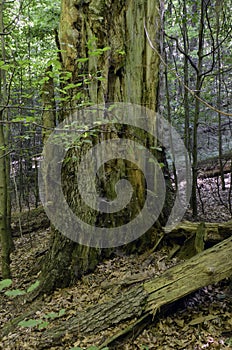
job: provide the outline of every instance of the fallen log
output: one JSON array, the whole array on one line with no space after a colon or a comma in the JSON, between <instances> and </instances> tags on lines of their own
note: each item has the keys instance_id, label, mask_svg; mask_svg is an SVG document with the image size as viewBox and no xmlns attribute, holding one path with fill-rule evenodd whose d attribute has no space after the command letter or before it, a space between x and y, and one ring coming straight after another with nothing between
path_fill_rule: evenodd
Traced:
<instances>
[{"instance_id":1,"label":"fallen log","mask_svg":"<svg viewBox=\"0 0 232 350\"><path fill-rule=\"evenodd\" d=\"M130 330L151 315L154 315L163 308L181 299L191 293L203 287L220 281L221 280L232 276L232 237L231 237L209 249L200 253L192 258L169 269L160 277L157 277L147 282L132 287L121 295L106 303L99 304L86 310L86 311L66 321L60 320L58 325L52 329L48 329L42 334L38 349L48 349L57 344L65 344L65 339L72 339L73 341L87 333L96 334L109 328L115 327L124 322L131 321L129 328ZM120 334L128 332L125 328ZM106 340L103 345L110 344ZM113 339L117 340L117 334Z\"/></svg>"},{"instance_id":2,"label":"fallen log","mask_svg":"<svg viewBox=\"0 0 232 350\"><path fill-rule=\"evenodd\" d=\"M219 161L218 156L215 156L198 162L198 177L201 178L208 178L217 177L221 175L221 170ZM223 173L225 174L230 173L232 168L231 169L232 164L231 159L232 159L232 155L231 151L228 152L222 155L221 160L223 164Z\"/></svg>"},{"instance_id":3,"label":"fallen log","mask_svg":"<svg viewBox=\"0 0 232 350\"><path fill-rule=\"evenodd\" d=\"M204 223L204 230L205 228L204 237L204 241L213 244L218 243L225 239L230 237L232 234L232 220L231 220L227 222L217 223L207 223L209 222ZM184 221L175 226L169 233L168 231L168 236L171 239L186 238L184 239L188 238L193 234L195 234L201 223L197 222Z\"/></svg>"},{"instance_id":4,"label":"fallen log","mask_svg":"<svg viewBox=\"0 0 232 350\"><path fill-rule=\"evenodd\" d=\"M221 223L215 223L195 222L183 221L176 226L169 232L166 233L166 240L168 243L168 245L172 244L173 248L171 250L169 254L169 258L176 256L183 260L188 259L199 253L205 249L209 248L218 243L231 236L232 236L232 221L225 222Z\"/></svg>"},{"instance_id":5,"label":"fallen log","mask_svg":"<svg viewBox=\"0 0 232 350\"><path fill-rule=\"evenodd\" d=\"M221 176L222 173L220 168L219 165L216 165L216 166L212 168L208 168L203 170L199 169L198 172L198 178L203 179L212 178ZM223 166L222 170L224 174L228 174L231 173L231 161L229 162Z\"/></svg>"}]
</instances>

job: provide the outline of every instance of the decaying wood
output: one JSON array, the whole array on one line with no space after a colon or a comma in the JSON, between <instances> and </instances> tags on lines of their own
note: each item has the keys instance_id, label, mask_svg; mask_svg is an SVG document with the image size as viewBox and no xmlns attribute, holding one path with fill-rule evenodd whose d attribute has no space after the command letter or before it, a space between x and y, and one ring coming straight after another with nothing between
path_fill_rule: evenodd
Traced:
<instances>
[{"instance_id":1,"label":"decaying wood","mask_svg":"<svg viewBox=\"0 0 232 350\"><path fill-rule=\"evenodd\" d=\"M231 221L220 223L204 223L205 229L204 237L204 241L210 243L214 244L220 242L225 239L231 236L232 234L232 220L229 220ZM197 229L198 228L200 224L199 222L194 222L184 221L180 223L172 230L172 231L168 233L168 236L172 239L177 239L183 237L187 238L196 233Z\"/></svg>"},{"instance_id":2,"label":"decaying wood","mask_svg":"<svg viewBox=\"0 0 232 350\"><path fill-rule=\"evenodd\" d=\"M222 242L190 259L171 268L164 273L161 277L157 277L147 282L132 287L128 290L107 303L99 304L86 310L86 311L66 321L60 320L58 326L43 333L38 349L44 349L49 348L53 345L62 343L66 337L76 339L84 334L95 334L124 322L131 320L130 328L140 320L150 315L154 315L165 306L174 302L203 287L217 282L232 275L232 236Z\"/></svg>"},{"instance_id":3,"label":"decaying wood","mask_svg":"<svg viewBox=\"0 0 232 350\"><path fill-rule=\"evenodd\" d=\"M198 176L199 178L203 178L216 177L221 175L221 171L218 156L216 156L200 161L198 164ZM231 172L232 162L231 163L232 155L231 151L228 152L222 155L221 159L222 159L223 166L223 170L224 174L229 173Z\"/></svg>"}]
</instances>

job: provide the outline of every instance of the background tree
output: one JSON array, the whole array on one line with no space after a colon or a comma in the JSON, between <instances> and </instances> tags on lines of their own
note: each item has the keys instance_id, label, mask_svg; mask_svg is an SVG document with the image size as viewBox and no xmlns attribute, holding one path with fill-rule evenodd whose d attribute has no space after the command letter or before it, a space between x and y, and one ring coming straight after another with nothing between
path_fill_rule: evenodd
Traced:
<instances>
[{"instance_id":1,"label":"background tree","mask_svg":"<svg viewBox=\"0 0 232 350\"><path fill-rule=\"evenodd\" d=\"M5 37L6 33L5 29L3 13L5 4L3 0L0 5L0 29L1 37L0 35L1 45L0 51L1 53L0 58L1 62L0 71L0 102L3 106L0 109L0 224L1 242L2 250L1 248L2 262L2 274L3 278L10 278L11 274L10 269L10 255L12 247L13 246L11 237L9 221L8 222L10 205L7 204L9 199L8 195L9 173L9 167L7 167L7 159L8 153L6 129L4 126L3 122L6 117L7 120L6 111L4 106L7 102L8 98L8 93L6 75L7 66L6 63L6 58Z\"/></svg>"},{"instance_id":2,"label":"background tree","mask_svg":"<svg viewBox=\"0 0 232 350\"><path fill-rule=\"evenodd\" d=\"M197 1L193 3L187 1L167 1L165 40L167 48L168 65L172 65L178 77L173 75L169 69L169 90L174 92L170 97L172 121L181 134L184 126L184 135L186 146L192 154L192 169L193 177L192 200L192 209L193 215L196 219L198 211L197 194L199 190L197 186L198 167L199 161L213 155L220 158L231 148L227 140L227 133L231 134L228 103L224 104L226 108L223 115L218 116L217 107L223 112L223 104L219 105L222 100L228 101L228 87L231 83L230 76L223 80L223 84L217 82L224 73L231 71L231 67L228 63L228 51L231 29L229 25L231 18L227 16L228 4L224 1L220 2L220 11L216 1ZM205 100L216 108L208 109L198 98ZM215 143L215 135L217 129L219 134L219 142ZM224 188L222 176L222 185Z\"/></svg>"},{"instance_id":3,"label":"background tree","mask_svg":"<svg viewBox=\"0 0 232 350\"><path fill-rule=\"evenodd\" d=\"M39 205L36 169L36 163L37 157L42 148L41 137L41 116L42 108L39 93L42 83L42 73L49 61L56 60L57 52L53 40L53 25L57 27L59 8L55 3L51 4L46 0L42 3L31 2L29 6L24 6L23 2L18 1L12 2L2 1L0 8L0 40L1 44L0 51L0 103L1 121L0 125L1 145L0 152L1 186L1 226L2 248L3 277L9 276L10 262L9 255L13 245L10 233L11 223L11 209L20 211ZM46 23L40 19L42 9L51 20Z\"/></svg>"}]
</instances>

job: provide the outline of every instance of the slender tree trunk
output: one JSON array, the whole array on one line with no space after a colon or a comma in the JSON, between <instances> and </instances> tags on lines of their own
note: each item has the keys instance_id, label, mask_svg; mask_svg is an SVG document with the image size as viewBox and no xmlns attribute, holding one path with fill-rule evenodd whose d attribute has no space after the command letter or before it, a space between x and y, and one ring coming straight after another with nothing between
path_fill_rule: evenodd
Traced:
<instances>
[{"instance_id":1,"label":"slender tree trunk","mask_svg":"<svg viewBox=\"0 0 232 350\"><path fill-rule=\"evenodd\" d=\"M198 130L200 110L200 102L196 97L195 102L194 120L193 129L193 144L192 159L193 157L192 164L192 197L191 201L192 205L193 217L196 218L197 216L197 177L198 155ZM206 12L204 0L202 0L201 3L200 21L199 30L198 54L197 76L195 88L196 96L200 97L201 89L203 80L202 79L202 69L203 59L202 54L203 56L204 42L204 32L205 10Z\"/></svg>"},{"instance_id":2,"label":"slender tree trunk","mask_svg":"<svg viewBox=\"0 0 232 350\"><path fill-rule=\"evenodd\" d=\"M216 23L217 27L216 38L216 44L218 47L217 57L218 67L218 72L217 83L218 87L217 98L217 109L220 110L221 108L221 97L222 99L221 92L222 79L221 72L221 52L219 36L220 30L220 17L221 5L220 1L216 1ZM218 151L220 170L221 174L222 188L223 192L226 189L225 184L225 180L223 166L223 162L222 157L223 153L222 142L222 120L221 115L222 114L218 113Z\"/></svg>"},{"instance_id":3,"label":"slender tree trunk","mask_svg":"<svg viewBox=\"0 0 232 350\"><path fill-rule=\"evenodd\" d=\"M7 191L9 182L7 180L6 156L7 152L5 133L4 126L4 116L5 118L4 108L0 110L0 228L2 252L2 278L10 278L11 274L10 269L10 254L13 246L10 232L9 217L8 215L10 214L8 210L9 199ZM1 103L3 107L7 100L6 72L2 69L0 69L0 87ZM4 31L3 10L4 12L4 0L0 4L0 32L3 33ZM3 35L1 35L1 58L4 62L6 61L5 46L5 40Z\"/></svg>"},{"instance_id":4,"label":"slender tree trunk","mask_svg":"<svg viewBox=\"0 0 232 350\"><path fill-rule=\"evenodd\" d=\"M190 151L190 127L189 106L189 94L188 90L184 88L184 103L185 123L185 129L184 136L185 146L189 153ZM188 39L187 20L187 13L186 0L184 0L183 5L183 20L182 24L183 28L182 30L183 32L184 50L187 56L189 53ZM184 56L184 84L189 87L189 62L186 56Z\"/></svg>"},{"instance_id":5,"label":"slender tree trunk","mask_svg":"<svg viewBox=\"0 0 232 350\"><path fill-rule=\"evenodd\" d=\"M164 73L165 77L165 84L166 94L167 112L167 116L169 124L170 128L172 124L171 116L170 96L168 80L168 70L166 65ZM175 159L172 159L172 167L174 176L175 188L177 191L178 182L176 169L175 164ZM171 130L169 130L170 138L170 142L171 154L174 155L173 147L173 143ZM167 64L167 57L165 52L165 61Z\"/></svg>"},{"instance_id":6,"label":"slender tree trunk","mask_svg":"<svg viewBox=\"0 0 232 350\"><path fill-rule=\"evenodd\" d=\"M5 144L5 140L4 133L3 124L0 124L0 224L1 242L2 250L1 248L2 256L2 278L10 278L11 275L10 270L10 255L11 251L10 236L8 231L7 218L7 188L6 173ZM0 111L0 122L3 121L3 111Z\"/></svg>"}]
</instances>

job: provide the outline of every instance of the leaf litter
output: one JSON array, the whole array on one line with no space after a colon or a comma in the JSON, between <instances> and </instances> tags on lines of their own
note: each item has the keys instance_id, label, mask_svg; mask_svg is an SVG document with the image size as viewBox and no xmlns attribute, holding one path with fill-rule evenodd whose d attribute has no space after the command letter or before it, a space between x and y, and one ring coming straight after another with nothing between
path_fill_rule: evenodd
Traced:
<instances>
[{"instance_id":1,"label":"leaf litter","mask_svg":"<svg viewBox=\"0 0 232 350\"><path fill-rule=\"evenodd\" d=\"M22 327L18 326L10 333L0 339L0 350L29 350L38 349L42 333L46 327L51 329L59 322L63 322L90 307L107 301L135 283L141 283L146 280L159 275L168 268L176 264L177 259L168 260L168 252L164 251L154 252L151 260L146 252L140 256L135 255L127 256L117 255L113 259L101 262L93 273L83 276L74 286L56 291L51 295L44 295L42 300L35 301L31 310L31 314L24 320L33 319L35 324L41 324L40 319L44 320L44 327ZM215 285L205 287L174 305L175 309L168 315L161 315L148 325L140 335L123 342L116 348L122 350L166 350L177 349L181 350L222 349L232 349L232 288L228 281L223 281ZM31 236L26 235L15 239L16 248L12 255L12 271L13 289L26 290L39 279L41 262L48 247L50 236L49 229L34 232ZM131 320L122 325L109 329L98 334L77 337L67 332L60 346L48 347L52 350L68 350L75 346L86 350L89 346L102 344L107 339L129 325ZM0 290L0 327L3 328L6 323L25 312L25 301L23 297L8 297ZM228 213L217 208L222 203L214 204L214 212L217 218L212 218L212 207L206 208L202 219L206 220L209 212L209 221L219 221L218 213L222 213L223 219L230 219ZM201 198L206 198L207 184ZM60 317L55 317L61 313Z\"/></svg>"}]
</instances>

